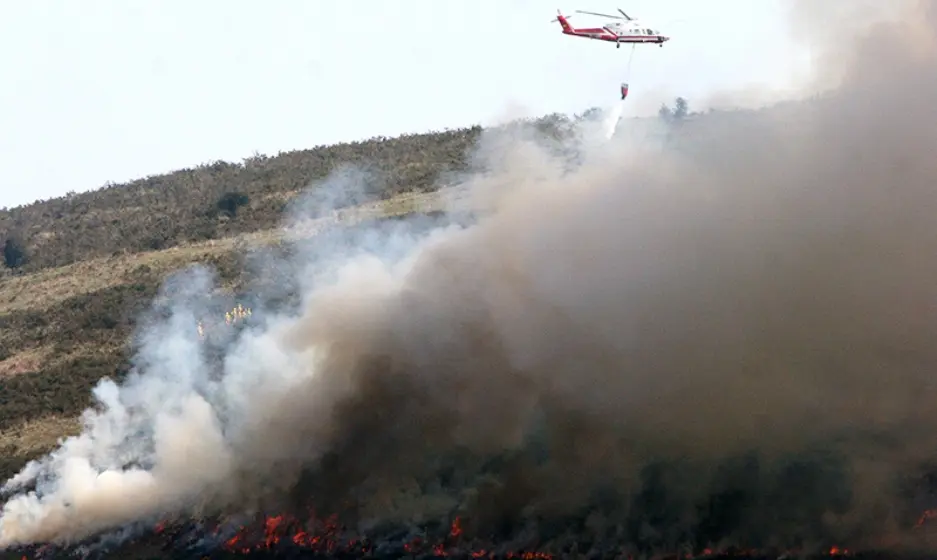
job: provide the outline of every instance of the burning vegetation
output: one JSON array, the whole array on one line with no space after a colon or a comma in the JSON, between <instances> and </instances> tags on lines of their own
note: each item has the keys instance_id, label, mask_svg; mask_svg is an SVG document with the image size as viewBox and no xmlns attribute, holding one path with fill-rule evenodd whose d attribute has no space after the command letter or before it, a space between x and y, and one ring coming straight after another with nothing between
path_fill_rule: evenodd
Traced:
<instances>
[{"instance_id":1,"label":"burning vegetation","mask_svg":"<svg viewBox=\"0 0 937 560\"><path fill-rule=\"evenodd\" d=\"M530 560L543 560L574 557L673 560L684 560L710 558L877 558L875 554L856 554L837 546L815 551L767 549L757 550L728 545L718 548L697 548L686 546L671 552L643 553L625 547L605 546L587 541L549 547L550 551L508 549L478 538L465 538L459 517L453 520L447 531L424 528L384 534L377 541L349 530L333 516L320 521L311 516L306 522L287 515L261 516L244 524L218 522L212 523L187 521L179 523L159 523L149 532L116 550L101 550L94 546L77 547L83 558L118 557L148 549L152 553L158 550L164 557L197 559L238 557L245 558L459 558ZM48 545L17 552L24 559L39 560L74 551Z\"/></svg>"},{"instance_id":2,"label":"burning vegetation","mask_svg":"<svg viewBox=\"0 0 937 560\"><path fill-rule=\"evenodd\" d=\"M533 511L550 497L532 492L539 473L528 464L521 479L516 465L489 466L483 481L450 493L448 497L473 495L438 517L421 521L446 496L427 494L416 496L418 511L408 521L385 510L379 519L367 515L368 498L352 505L346 498L341 512L321 515L315 509L285 505L279 514L245 513L204 517L186 515L153 523L139 522L108 534L76 542L12 548L1 558L47 559L76 554L85 559L170 557L175 558L470 558L505 559L602 558L664 560L716 558L778 559L787 558L928 558L928 544L937 534L931 521L937 514L937 509L929 509L907 518L904 529L882 540L883 532L870 529L871 540L858 533L837 532L832 517L850 512L848 498L823 489L833 484L844 488L842 472L835 475L805 461L791 463L775 482L777 493L755 488L759 467L751 456L746 464L721 472L723 491L713 493L713 481L696 480L698 484L709 488L709 493L676 494L678 488L689 488L677 482L673 464L646 469L643 486L626 505L611 487L598 491L577 510ZM824 493L837 504L821 508L814 493ZM291 498L306 500L319 491L308 487ZM916 496L927 495L927 489L916 487ZM847 542L859 545L854 552ZM693 503L693 495L705 497Z\"/></svg>"}]
</instances>

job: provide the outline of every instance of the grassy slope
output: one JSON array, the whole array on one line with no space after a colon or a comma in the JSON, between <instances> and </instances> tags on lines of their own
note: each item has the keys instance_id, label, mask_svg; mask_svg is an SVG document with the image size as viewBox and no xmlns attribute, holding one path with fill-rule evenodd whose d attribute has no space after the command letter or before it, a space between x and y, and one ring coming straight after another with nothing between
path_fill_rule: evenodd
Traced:
<instances>
[{"instance_id":1,"label":"grassy slope","mask_svg":"<svg viewBox=\"0 0 937 560\"><path fill-rule=\"evenodd\" d=\"M119 376L126 370L127 344L135 316L155 294L160 282L171 272L192 263L210 263L220 269L224 288L236 289L243 279L238 273L241 243L273 245L280 237L279 230L264 230L254 233L183 245L161 250L96 258L7 278L0 282L0 423L0 477L5 478L29 459L49 450L61 436L76 432L80 427L76 416L89 404L90 388L103 376ZM388 217L404 213L433 211L440 206L441 193L401 194L375 204L351 207L316 221L305 235L313 235L322 227L345 227L365 219Z\"/></svg>"}]
</instances>

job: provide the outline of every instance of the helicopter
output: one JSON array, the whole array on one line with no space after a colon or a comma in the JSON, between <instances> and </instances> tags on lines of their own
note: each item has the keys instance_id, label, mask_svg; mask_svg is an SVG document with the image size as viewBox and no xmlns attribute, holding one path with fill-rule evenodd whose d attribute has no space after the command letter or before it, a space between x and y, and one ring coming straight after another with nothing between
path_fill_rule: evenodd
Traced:
<instances>
[{"instance_id":1,"label":"helicopter","mask_svg":"<svg viewBox=\"0 0 937 560\"><path fill-rule=\"evenodd\" d=\"M616 43L616 48L620 48L622 43L637 44L657 44L662 48L665 41L669 41L670 37L661 34L659 30L653 29L633 18L619 8L618 10L624 17L593 12L577 10L576 13L585 14L620 20L620 22L613 22L601 27L585 28L573 28L567 21L573 16L563 16L561 10L557 10L557 17L550 22L560 22L563 34Z\"/></svg>"}]
</instances>

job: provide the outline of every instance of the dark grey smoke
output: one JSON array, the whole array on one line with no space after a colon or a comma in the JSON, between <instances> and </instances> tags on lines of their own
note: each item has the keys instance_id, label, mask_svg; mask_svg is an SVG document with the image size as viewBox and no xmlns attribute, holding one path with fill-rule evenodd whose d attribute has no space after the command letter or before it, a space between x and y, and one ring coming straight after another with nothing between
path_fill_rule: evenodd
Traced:
<instances>
[{"instance_id":1,"label":"dark grey smoke","mask_svg":"<svg viewBox=\"0 0 937 560\"><path fill-rule=\"evenodd\" d=\"M137 395L139 412L108 413L45 464L28 467L18 483L41 471L53 476L42 497L18 496L6 504L0 527L0 544L49 539L113 527L143 516L198 507L242 506L286 497L342 513L370 528L392 521L411 523L462 512L471 532L502 539L559 538L566 533L660 549L686 544L802 547L835 543L873 547L928 546L928 530L911 528L929 496L917 480L937 462L937 157L937 3L895 3L890 24L876 12L854 12L843 3L797 3L794 21L824 24L799 27L817 55L818 76L840 82L823 96L762 112L717 115L686 122L663 151L654 144L626 141L590 150L582 166L566 174L549 151L505 131L484 138L481 153L489 169L468 184L495 209L470 228L436 228L431 235L396 233L338 262L318 281L304 283L303 311L295 318L276 318L229 350L223 381L207 384L197 352L167 329L150 346L151 365L134 387L101 389L114 402ZM128 474L113 451L142 431L164 445L131 445L154 467ZM152 387L178 408L146 404ZM300 277L311 273L301 260L289 265ZM175 316L184 318L193 305L181 300ZM203 460L178 460L197 449Z\"/></svg>"}]
</instances>

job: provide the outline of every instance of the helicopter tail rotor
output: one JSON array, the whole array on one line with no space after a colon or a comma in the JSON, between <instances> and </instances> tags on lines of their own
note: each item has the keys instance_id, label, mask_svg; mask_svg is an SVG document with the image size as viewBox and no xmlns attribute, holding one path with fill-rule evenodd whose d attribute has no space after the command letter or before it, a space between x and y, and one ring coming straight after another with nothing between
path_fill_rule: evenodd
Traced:
<instances>
[{"instance_id":1,"label":"helicopter tail rotor","mask_svg":"<svg viewBox=\"0 0 937 560\"><path fill-rule=\"evenodd\" d=\"M554 23L559 21L559 17L562 17L567 20L571 19L573 16L571 15L567 16L563 16L563 15L560 9L557 9L557 13L558 17L553 19L550 23Z\"/></svg>"}]
</instances>

